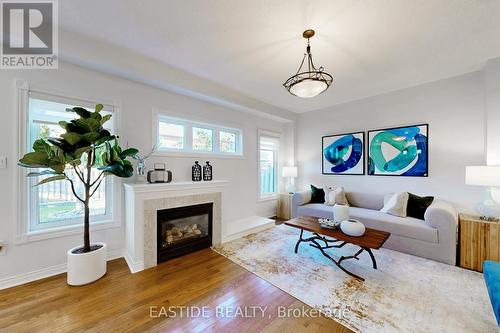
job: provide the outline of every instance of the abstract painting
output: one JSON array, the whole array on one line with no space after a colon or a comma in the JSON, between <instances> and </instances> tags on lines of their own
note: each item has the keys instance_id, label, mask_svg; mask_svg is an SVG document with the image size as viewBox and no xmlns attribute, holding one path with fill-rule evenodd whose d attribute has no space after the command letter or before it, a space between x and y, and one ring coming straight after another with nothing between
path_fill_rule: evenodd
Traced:
<instances>
[{"instance_id":1,"label":"abstract painting","mask_svg":"<svg viewBox=\"0 0 500 333\"><path fill-rule=\"evenodd\" d=\"M428 177L428 124L369 131L368 134L368 147L369 151L368 166L368 175L384 175L403 176Z\"/></svg>"},{"instance_id":2,"label":"abstract painting","mask_svg":"<svg viewBox=\"0 0 500 333\"><path fill-rule=\"evenodd\" d=\"M329 175L364 175L364 143L365 139L364 132L357 132L338 135L323 136L322 141L322 173Z\"/></svg>"}]
</instances>

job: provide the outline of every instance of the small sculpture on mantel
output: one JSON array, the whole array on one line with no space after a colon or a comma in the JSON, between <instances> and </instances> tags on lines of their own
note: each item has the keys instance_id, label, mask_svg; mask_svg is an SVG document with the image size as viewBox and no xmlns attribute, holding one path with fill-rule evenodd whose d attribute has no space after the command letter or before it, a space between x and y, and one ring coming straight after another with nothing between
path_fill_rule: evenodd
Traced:
<instances>
[{"instance_id":1,"label":"small sculpture on mantel","mask_svg":"<svg viewBox=\"0 0 500 333\"><path fill-rule=\"evenodd\" d=\"M139 182L146 182L146 162L149 157L156 151L156 145L154 145L149 153L141 157L141 156L137 154L131 157L137 161L137 166L136 170L137 178Z\"/></svg>"}]
</instances>

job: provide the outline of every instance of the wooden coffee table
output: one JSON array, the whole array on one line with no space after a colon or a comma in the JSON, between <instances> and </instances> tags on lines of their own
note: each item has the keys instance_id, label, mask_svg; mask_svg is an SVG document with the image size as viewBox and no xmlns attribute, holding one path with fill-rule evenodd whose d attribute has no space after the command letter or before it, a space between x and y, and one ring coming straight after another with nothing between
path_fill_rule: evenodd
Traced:
<instances>
[{"instance_id":1,"label":"wooden coffee table","mask_svg":"<svg viewBox=\"0 0 500 333\"><path fill-rule=\"evenodd\" d=\"M377 270L377 264L374 256L371 250L380 248L390 236L390 233L368 228L363 236L355 237L346 235L339 229L332 229L322 228L319 223L317 218L311 217L298 217L285 222L286 225L300 229L301 231L299 239L295 247L295 253L297 253L301 242L308 242L310 246L319 249L323 255L329 259L337 266L346 273L364 282L363 278L345 269L341 264L345 259L354 259L359 260L359 255L364 251L368 252L372 261L373 268ZM336 248L340 248L349 243L357 246L361 249L352 256L342 256L337 260L333 258L325 252L325 249ZM307 238L303 238L304 231L310 231L314 236ZM320 242L324 243L324 246L320 245Z\"/></svg>"}]
</instances>

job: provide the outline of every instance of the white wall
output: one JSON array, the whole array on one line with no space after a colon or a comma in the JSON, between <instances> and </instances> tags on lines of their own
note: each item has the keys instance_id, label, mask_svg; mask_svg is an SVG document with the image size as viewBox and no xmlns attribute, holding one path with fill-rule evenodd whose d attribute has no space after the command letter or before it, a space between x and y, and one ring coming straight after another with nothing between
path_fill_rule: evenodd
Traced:
<instances>
[{"instance_id":1,"label":"white wall","mask_svg":"<svg viewBox=\"0 0 500 333\"><path fill-rule=\"evenodd\" d=\"M456 77L430 83L411 88L372 97L301 115L298 121L297 143L300 186L306 189L310 184L323 185L343 185L349 191L386 193L400 191L408 191L422 195L431 195L454 202L463 210L470 210L473 204L480 199L481 188L464 185L465 165L484 165L485 161L484 87L483 72L476 72ZM374 176L329 176L321 174L321 139L323 135L336 134L416 124L429 123L429 178Z\"/></svg>"},{"instance_id":2,"label":"white wall","mask_svg":"<svg viewBox=\"0 0 500 333\"><path fill-rule=\"evenodd\" d=\"M500 58L488 60L484 71L485 87L486 115L487 149L487 165L500 165Z\"/></svg>"},{"instance_id":3,"label":"white wall","mask_svg":"<svg viewBox=\"0 0 500 333\"><path fill-rule=\"evenodd\" d=\"M219 106L123 79L61 62L59 70L2 71L0 78L0 93L2 121L0 123L0 156L8 156L8 167L0 170L0 182L1 186L0 199L0 240L7 243L7 256L0 256L0 281L5 278L34 271L64 265L66 260L65 251L82 242L81 234L17 245L13 243L16 225L20 221L15 220L15 198L14 194L17 190L15 179L18 168L16 164L19 157L15 152L17 141L17 130L14 126L17 115L17 106L15 96L15 79L25 80L47 90L67 92L72 96L86 97L105 102L121 101L121 121L120 132L122 145L127 142L143 151L149 151L152 146L152 109L157 108L183 114L204 120L209 123L220 124L241 128L244 132L244 159L236 159L208 158L212 163L214 170L214 178L228 180L227 201L223 203L227 221L231 221L257 215L264 216L274 215L276 202L257 203L257 128L284 133L283 146L287 146L287 124ZM174 181L191 180L191 166L195 159L204 162L205 158L189 158L155 157L150 162L150 167L154 161L166 162L167 168L173 172ZM93 232L92 239L107 242L111 251L116 252L124 247L124 226L117 228ZM288 158L284 154L283 161ZM121 221L121 216L116 217Z\"/></svg>"}]
</instances>

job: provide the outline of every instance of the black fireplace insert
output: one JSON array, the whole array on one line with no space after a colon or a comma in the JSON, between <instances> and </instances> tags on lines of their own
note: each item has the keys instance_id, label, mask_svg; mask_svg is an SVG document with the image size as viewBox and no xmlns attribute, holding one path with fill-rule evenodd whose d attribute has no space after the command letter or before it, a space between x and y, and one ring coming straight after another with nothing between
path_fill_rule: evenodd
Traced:
<instances>
[{"instance_id":1,"label":"black fireplace insert","mask_svg":"<svg viewBox=\"0 0 500 333\"><path fill-rule=\"evenodd\" d=\"M157 210L157 263L161 262L193 252L202 249L212 246L212 237L213 203L202 204L161 210Z\"/></svg>"}]
</instances>

